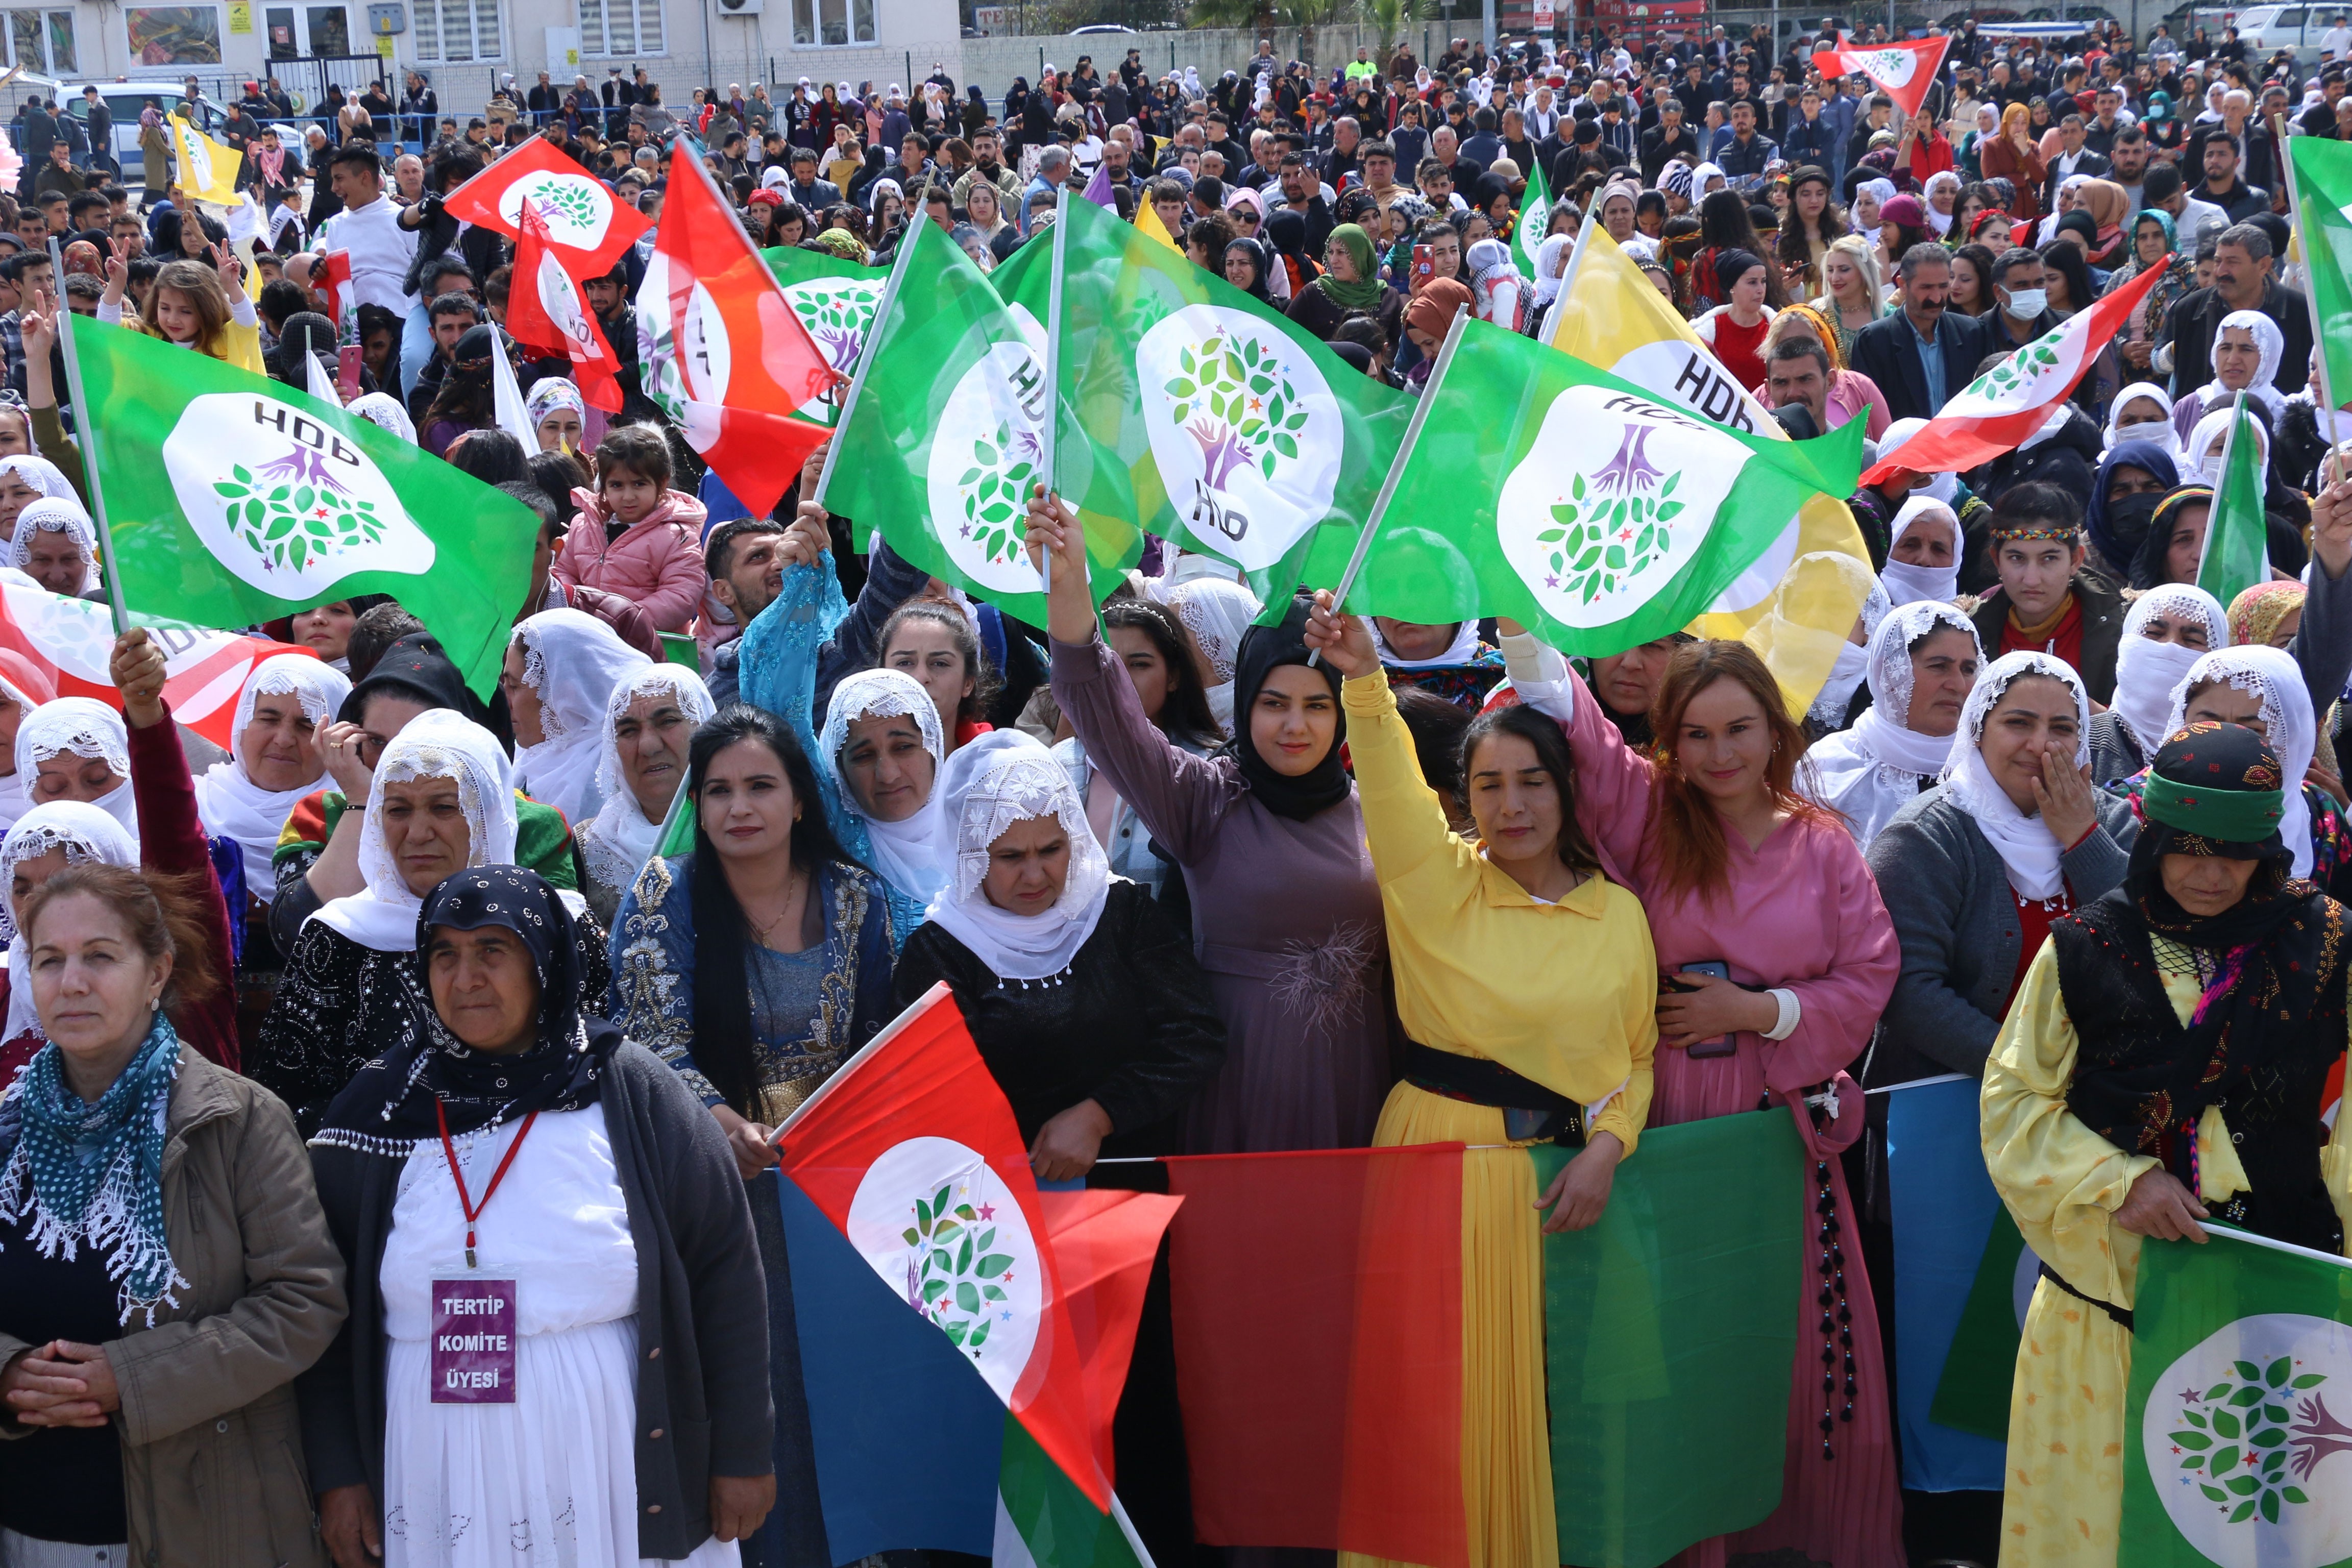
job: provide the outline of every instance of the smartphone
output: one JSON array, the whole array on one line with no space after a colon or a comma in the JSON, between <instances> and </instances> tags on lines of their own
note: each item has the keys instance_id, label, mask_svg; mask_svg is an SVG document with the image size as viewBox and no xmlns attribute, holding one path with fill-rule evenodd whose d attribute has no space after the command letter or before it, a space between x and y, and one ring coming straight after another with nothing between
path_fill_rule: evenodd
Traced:
<instances>
[{"instance_id":1,"label":"smartphone","mask_svg":"<svg viewBox=\"0 0 2352 1568\"><path fill-rule=\"evenodd\" d=\"M340 393L347 403L360 392L363 349L360 344L339 345L337 383Z\"/></svg>"},{"instance_id":2,"label":"smartphone","mask_svg":"<svg viewBox=\"0 0 2352 1568\"><path fill-rule=\"evenodd\" d=\"M1412 274L1414 280L1427 279L1433 277L1433 246L1427 244L1416 244L1412 250Z\"/></svg>"},{"instance_id":3,"label":"smartphone","mask_svg":"<svg viewBox=\"0 0 2352 1568\"><path fill-rule=\"evenodd\" d=\"M1727 1057L1736 1054L1736 1041L1732 1036L1727 1035L1696 1042L1686 1047L1686 1054L1693 1058L1703 1058ZM1678 973L1704 974L1728 981L1728 964L1723 961L1703 961L1678 965Z\"/></svg>"}]
</instances>

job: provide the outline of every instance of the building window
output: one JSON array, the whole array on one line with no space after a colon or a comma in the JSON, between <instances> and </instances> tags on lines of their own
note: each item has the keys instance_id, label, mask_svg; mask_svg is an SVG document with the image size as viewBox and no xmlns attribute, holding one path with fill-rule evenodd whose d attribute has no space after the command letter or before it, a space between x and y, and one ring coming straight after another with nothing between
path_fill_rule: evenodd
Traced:
<instances>
[{"instance_id":1,"label":"building window","mask_svg":"<svg viewBox=\"0 0 2352 1568\"><path fill-rule=\"evenodd\" d=\"M499 59L503 51L497 0L415 0L412 7L414 47L418 61L449 63Z\"/></svg>"},{"instance_id":2,"label":"building window","mask_svg":"<svg viewBox=\"0 0 2352 1568\"><path fill-rule=\"evenodd\" d=\"M577 0L582 51L584 56L611 57L660 56L667 52L663 0Z\"/></svg>"},{"instance_id":3,"label":"building window","mask_svg":"<svg viewBox=\"0 0 2352 1568\"><path fill-rule=\"evenodd\" d=\"M7 14L10 54L6 62L36 74L69 75L78 72L73 12L68 11L10 10Z\"/></svg>"},{"instance_id":4,"label":"building window","mask_svg":"<svg viewBox=\"0 0 2352 1568\"><path fill-rule=\"evenodd\" d=\"M793 0L793 42L801 47L855 45L870 45L877 41L876 0Z\"/></svg>"},{"instance_id":5,"label":"building window","mask_svg":"<svg viewBox=\"0 0 2352 1568\"><path fill-rule=\"evenodd\" d=\"M124 13L130 54L135 67L164 67L220 64L222 60L218 8L210 5L127 8Z\"/></svg>"}]
</instances>

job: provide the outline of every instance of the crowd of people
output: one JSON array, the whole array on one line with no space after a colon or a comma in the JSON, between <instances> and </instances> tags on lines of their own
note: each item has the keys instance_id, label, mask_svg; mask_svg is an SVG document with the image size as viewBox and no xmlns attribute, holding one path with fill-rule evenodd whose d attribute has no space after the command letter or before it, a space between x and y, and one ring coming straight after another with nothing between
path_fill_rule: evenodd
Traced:
<instances>
[{"instance_id":1,"label":"crowd of people","mask_svg":"<svg viewBox=\"0 0 2352 1568\"><path fill-rule=\"evenodd\" d=\"M1463 1476L1476 1568L1559 1563L1544 1401L1540 1238L1595 1224L1645 1129L1781 1106L1805 1142L1809 1230L1779 1507L1690 1564L2114 1563L2136 1269L2143 1237L2203 1241L2207 1218L2337 1254L2352 1208L2352 1144L2327 1086L2344 1058L2352 806L2337 760L2352 656L2352 490L2288 247L2283 138L2352 136L2343 50L2313 70L2198 34L1994 42L1966 22L1917 113L1811 64L1812 35L1398 53L1318 71L1270 52L1216 81L1089 61L1009 85L698 89L673 111L646 79L514 86L462 132L416 77L283 145L260 81L222 124L257 199L236 236L150 161L140 197L75 153L37 103L52 138L0 217L0 580L102 599L100 549L58 340L66 310L306 388L338 382L348 409L507 493L539 521L499 682L487 701L412 611L381 594L314 605L258 629L297 649L253 667L224 750L174 721L158 641L124 631L102 703L0 648L0 1568L137 1563L816 1564L825 1552L775 1171L778 1125L907 1005L946 985L1046 1181L1133 1181L1107 1158L1463 1142ZM822 451L771 516L748 515L648 395L635 305L651 236L583 289L623 365L617 414L505 334L512 245L448 213L447 194L535 135L656 217L676 158L703 158L753 240L880 268L928 221L989 270L1048 230L1066 187L1140 218L1368 377L1418 389L1458 314L1545 337L1583 225L1601 225L1743 389L1799 439L1863 419L1873 458L1890 458L1984 369L2152 270L2163 277L2030 439L1968 473L1903 471L1846 497L1875 578L1826 687L1801 714L1748 645L1680 634L1572 664L1516 623L1360 620L1320 593L1269 606L1218 560L1165 541L1098 606L1075 514L1040 491L1024 535L1050 585L1045 626L974 602L813 499ZM2042 1267L2016 1372L2005 1494L1904 1492L1892 1407L1885 1088L1950 1072L1980 1079L1986 1166ZM1146 1331L1118 1416L1121 1496L1161 1568L1198 1563L1164 1337ZM2224 605L2196 584L2231 410L2260 428L2270 576ZM340 359L325 254L346 258L360 363ZM526 392L528 441L492 405L499 355ZM1540 1192L1528 1146L1575 1150ZM660 855L674 808L691 818L691 850ZM504 1346L451 1362L451 1325Z\"/></svg>"}]
</instances>

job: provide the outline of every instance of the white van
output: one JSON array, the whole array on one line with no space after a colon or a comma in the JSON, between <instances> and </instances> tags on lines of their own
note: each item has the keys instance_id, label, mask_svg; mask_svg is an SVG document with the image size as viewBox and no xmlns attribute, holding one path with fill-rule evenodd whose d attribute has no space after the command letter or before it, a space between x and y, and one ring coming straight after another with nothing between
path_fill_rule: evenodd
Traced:
<instances>
[{"instance_id":1,"label":"white van","mask_svg":"<svg viewBox=\"0 0 2352 1568\"><path fill-rule=\"evenodd\" d=\"M2317 59L2323 38L2336 26L2338 17L2352 18L2352 4L2343 5L2259 5L2238 12L2235 25L2251 58L2265 56L2280 48L2293 49Z\"/></svg>"}]
</instances>

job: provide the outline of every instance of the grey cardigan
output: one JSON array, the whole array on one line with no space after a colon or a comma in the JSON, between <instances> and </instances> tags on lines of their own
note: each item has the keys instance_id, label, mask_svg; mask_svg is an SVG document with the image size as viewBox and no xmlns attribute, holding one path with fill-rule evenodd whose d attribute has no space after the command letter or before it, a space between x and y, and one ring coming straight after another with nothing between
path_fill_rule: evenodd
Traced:
<instances>
[{"instance_id":1,"label":"grey cardigan","mask_svg":"<svg viewBox=\"0 0 2352 1568\"><path fill-rule=\"evenodd\" d=\"M683 1559L710 1535L709 1477L761 1477L773 1472L765 1285L743 1181L717 1123L676 1072L642 1046L623 1042L598 1088L640 1268L636 1338L645 1370L636 1381L635 1489L639 1506L639 1555L655 1559ZM330 1227L349 1265L352 1313L332 1350L297 1382L310 1482L317 1492L364 1480L383 1500L385 1435L383 1324L379 1272L403 1160L313 1143L310 1155Z\"/></svg>"},{"instance_id":2,"label":"grey cardigan","mask_svg":"<svg viewBox=\"0 0 2352 1568\"><path fill-rule=\"evenodd\" d=\"M1866 858L1897 934L1902 964L1864 1077L1873 1088L1951 1071L1979 1077L1998 1035L2008 994L2021 961L2021 928L2003 863L1971 816L1948 800L1941 785L1907 803L1867 848ZM2078 906L2101 896L2122 883L2137 826L2128 800L2099 790L2099 827L2062 858L2067 886Z\"/></svg>"}]
</instances>

